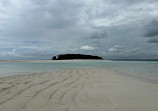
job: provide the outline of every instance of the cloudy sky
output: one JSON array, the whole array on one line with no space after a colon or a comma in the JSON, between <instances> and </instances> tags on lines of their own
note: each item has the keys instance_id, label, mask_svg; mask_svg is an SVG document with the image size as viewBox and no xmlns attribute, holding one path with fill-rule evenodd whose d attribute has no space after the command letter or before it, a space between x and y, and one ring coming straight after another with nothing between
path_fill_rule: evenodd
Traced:
<instances>
[{"instance_id":1,"label":"cloudy sky","mask_svg":"<svg viewBox=\"0 0 158 111\"><path fill-rule=\"evenodd\" d=\"M53 55L67 53L77 53L92 54L101 56L106 59L129 58L137 59L135 58L150 59L158 59L158 0L0 0L0 59L50 59Z\"/></svg>"}]
</instances>

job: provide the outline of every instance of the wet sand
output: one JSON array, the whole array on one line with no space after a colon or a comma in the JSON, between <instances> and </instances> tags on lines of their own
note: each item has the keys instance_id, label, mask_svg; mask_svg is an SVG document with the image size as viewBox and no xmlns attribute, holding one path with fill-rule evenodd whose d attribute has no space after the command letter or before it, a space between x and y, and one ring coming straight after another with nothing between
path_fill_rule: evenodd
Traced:
<instances>
[{"instance_id":1,"label":"wet sand","mask_svg":"<svg viewBox=\"0 0 158 111\"><path fill-rule=\"evenodd\" d=\"M122 76L116 73L111 71L98 68L94 68L92 69L84 69L64 70L51 72L41 73L28 74L24 75L17 75L6 77L0 77L0 111L158 111L158 84L154 84L136 80L133 78Z\"/></svg>"}]
</instances>

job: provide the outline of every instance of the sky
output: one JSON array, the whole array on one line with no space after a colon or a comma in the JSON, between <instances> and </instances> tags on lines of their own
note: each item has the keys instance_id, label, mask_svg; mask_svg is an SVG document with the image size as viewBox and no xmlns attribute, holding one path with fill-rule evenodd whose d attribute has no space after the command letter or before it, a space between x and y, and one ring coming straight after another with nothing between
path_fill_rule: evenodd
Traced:
<instances>
[{"instance_id":1,"label":"sky","mask_svg":"<svg viewBox=\"0 0 158 111\"><path fill-rule=\"evenodd\" d=\"M12 59L10 60L21 59L51 59L53 55L63 54L68 53L76 53L89 54L101 56L105 59L158 59L158 0L0 0L0 59L5 60Z\"/></svg>"}]
</instances>

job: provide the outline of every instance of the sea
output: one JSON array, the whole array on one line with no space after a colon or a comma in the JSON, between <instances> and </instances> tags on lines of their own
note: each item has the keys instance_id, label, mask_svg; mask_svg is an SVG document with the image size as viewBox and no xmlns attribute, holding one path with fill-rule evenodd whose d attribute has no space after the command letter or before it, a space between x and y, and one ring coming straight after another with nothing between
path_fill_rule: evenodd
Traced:
<instances>
[{"instance_id":1,"label":"sea","mask_svg":"<svg viewBox=\"0 0 158 111\"><path fill-rule=\"evenodd\" d=\"M30 62L32 63L24 62L0 62L0 74L1 78L3 76L17 75L35 73L46 72L55 71L59 70L70 69L91 68L102 68L110 70L116 72L121 75L126 76L132 77L139 80L148 82L158 84L158 61L111 61L97 60L99 61L94 60L90 60L86 61L86 60L84 61L78 61L64 62L66 61L60 62L50 62L46 63L40 62L42 63Z\"/></svg>"}]
</instances>

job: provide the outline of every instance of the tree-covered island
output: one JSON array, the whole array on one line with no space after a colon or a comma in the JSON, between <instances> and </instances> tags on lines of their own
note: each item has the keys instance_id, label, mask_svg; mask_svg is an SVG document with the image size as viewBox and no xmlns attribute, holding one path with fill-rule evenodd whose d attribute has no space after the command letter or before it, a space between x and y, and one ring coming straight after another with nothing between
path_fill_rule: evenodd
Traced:
<instances>
[{"instance_id":1,"label":"tree-covered island","mask_svg":"<svg viewBox=\"0 0 158 111\"><path fill-rule=\"evenodd\" d=\"M63 54L55 56L51 59L54 60L66 60L79 59L92 59L103 60L103 58L98 56L89 55L79 54Z\"/></svg>"}]
</instances>

